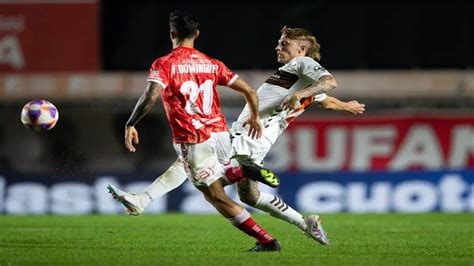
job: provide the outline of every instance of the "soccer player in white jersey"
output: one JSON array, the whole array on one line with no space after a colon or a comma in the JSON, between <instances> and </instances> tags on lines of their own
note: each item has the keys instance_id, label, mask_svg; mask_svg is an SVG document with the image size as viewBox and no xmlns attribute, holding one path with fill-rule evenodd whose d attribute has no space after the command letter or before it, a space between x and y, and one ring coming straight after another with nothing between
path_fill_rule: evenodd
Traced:
<instances>
[{"instance_id":1,"label":"soccer player in white jersey","mask_svg":"<svg viewBox=\"0 0 474 266\"><path fill-rule=\"evenodd\" d=\"M250 106L246 105L231 129L233 154L248 156L252 161L262 165L264 158L281 133L285 130L290 122L304 111L311 103L316 102L323 108L332 110L345 111L355 114L360 114L364 112L365 105L354 101L344 102L325 94L337 86L335 78L315 60L320 60L320 46L311 32L300 28L289 28L285 26L281 31L281 36L275 49L277 54L278 62L284 64L258 88L260 122L261 120L263 127L262 137L258 139L248 138L248 130L243 126L250 113ZM255 180L243 179L237 183L237 189L242 202L268 213L272 216L281 219L297 226L308 236L324 245L329 244L329 240L324 230L318 214L305 217L292 208L277 196L260 191ZM129 193L121 191L133 208L128 208L132 215L139 215L150 202L182 184L186 178L181 165L176 161L164 174L159 177L142 193ZM229 179L244 174L237 167L225 173Z\"/></svg>"}]
</instances>

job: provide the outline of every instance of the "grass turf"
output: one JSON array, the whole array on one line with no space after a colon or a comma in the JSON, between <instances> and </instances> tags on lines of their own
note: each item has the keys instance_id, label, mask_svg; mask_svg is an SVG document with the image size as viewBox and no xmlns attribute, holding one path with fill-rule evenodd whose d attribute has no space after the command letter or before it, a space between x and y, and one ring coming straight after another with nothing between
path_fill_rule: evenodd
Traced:
<instances>
[{"instance_id":1,"label":"grass turf","mask_svg":"<svg viewBox=\"0 0 474 266\"><path fill-rule=\"evenodd\" d=\"M322 246L304 236L296 227L266 215L254 215L255 220L282 243L282 253L250 253L243 251L254 246L254 240L235 229L222 216L212 215L194 215L172 214L133 217L119 216L0 216L0 265L204 265L399 265L474 265L474 214L329 214L322 216L331 241L331 246Z\"/></svg>"}]
</instances>

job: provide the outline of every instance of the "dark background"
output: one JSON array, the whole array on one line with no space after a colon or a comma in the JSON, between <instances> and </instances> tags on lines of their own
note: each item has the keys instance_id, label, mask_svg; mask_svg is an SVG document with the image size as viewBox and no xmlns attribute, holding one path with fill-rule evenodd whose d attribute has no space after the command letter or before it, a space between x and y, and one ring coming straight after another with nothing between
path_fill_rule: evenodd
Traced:
<instances>
[{"instance_id":1,"label":"dark background","mask_svg":"<svg viewBox=\"0 0 474 266\"><path fill-rule=\"evenodd\" d=\"M378 73L371 70L414 70L415 75L422 75L425 70L440 69L453 70L461 76L470 74L474 65L474 3L455 1L441 3L394 1L379 3L372 1L312 1L308 2L294 1L283 3L270 2L258 3L247 1L216 4L203 1L177 1L173 3L157 1L124 1L104 0L100 2L99 23L99 42L102 55L99 60L102 64L99 75L122 71L127 74L137 71L145 79L150 65L154 59L169 53L171 46L168 21L170 11L177 8L183 8L192 12L201 22L201 33L195 47L211 56L221 60L239 74L243 70L264 70L273 71L281 65L277 63L274 49L283 26L307 28L315 34L322 46L322 65L334 74L339 70L347 70L351 73ZM13 99L0 99L0 110L4 118L0 128L0 172L41 173L53 173L59 177L81 173L100 173L110 171L126 173L131 171L161 173L177 158L171 142L171 132L161 102L156 103L154 108L137 126L141 135L139 151L133 154L127 152L123 144L124 126L139 96L130 94L121 97L76 99L72 97L65 99L56 99L54 95L43 95L45 99L51 100L60 109L60 120L53 130L39 134L25 129L19 120L21 108L30 98ZM354 98L368 105L364 116L381 114L389 117L393 114L407 113L415 115L419 113L438 115L449 113L473 114L473 97L458 96L449 98L424 97L407 100L402 97L395 99L385 96L374 88L371 98L362 93ZM233 121L243 107L243 102L223 97L223 106L229 121ZM315 107L309 109L304 115L311 117L325 117L329 115L350 117L344 113L325 111ZM350 81L340 85L339 91L351 91ZM463 87L456 83L452 87ZM395 91L398 84L392 84Z\"/></svg>"},{"instance_id":2,"label":"dark background","mask_svg":"<svg viewBox=\"0 0 474 266\"><path fill-rule=\"evenodd\" d=\"M248 1L215 4L199 1L177 1L173 3L154 1L122 2L106 0L101 1L102 57L103 70L109 71L128 70L147 70L154 59L168 53L171 48L168 21L169 12L177 8L183 8L193 13L201 22L201 34L195 46L210 56L218 58L234 69L273 69L279 66L276 61L274 49L283 26L307 28L313 32L322 46L322 64L329 69L439 69L452 68L459 69L472 68L474 64L474 3L466 1L446 1L442 3L396 1L364 1L360 2L342 1L289 1L285 3L268 2L256 3Z\"/></svg>"}]
</instances>

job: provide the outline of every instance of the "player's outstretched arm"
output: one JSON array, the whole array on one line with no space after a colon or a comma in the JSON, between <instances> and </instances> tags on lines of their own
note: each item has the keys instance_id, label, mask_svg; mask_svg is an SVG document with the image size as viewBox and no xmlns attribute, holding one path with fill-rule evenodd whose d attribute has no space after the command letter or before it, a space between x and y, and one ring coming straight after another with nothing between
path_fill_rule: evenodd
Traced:
<instances>
[{"instance_id":1,"label":"player's outstretched arm","mask_svg":"<svg viewBox=\"0 0 474 266\"><path fill-rule=\"evenodd\" d=\"M337 87L337 83L335 79L332 75L325 75L320 78L311 85L288 96L282 103L282 109L294 109L297 102L299 102L301 99L320 94L326 93L331 90Z\"/></svg>"},{"instance_id":2,"label":"player's outstretched arm","mask_svg":"<svg viewBox=\"0 0 474 266\"><path fill-rule=\"evenodd\" d=\"M255 89L251 86L245 81L239 77L235 81L230 87L230 88L243 94L249 107L251 111L251 117L245 122L243 126L249 125L249 135L253 138L260 138L262 133L262 127L259 116L258 107L258 98Z\"/></svg>"},{"instance_id":3,"label":"player's outstretched arm","mask_svg":"<svg viewBox=\"0 0 474 266\"><path fill-rule=\"evenodd\" d=\"M158 83L152 82L148 82L147 86L139 99L136 104L134 109L125 126L125 145L127 149L131 152L135 152L136 150L132 143L138 144L139 140L138 133L134 126L149 112L154 104L158 98L162 89L164 89Z\"/></svg>"},{"instance_id":4,"label":"player's outstretched arm","mask_svg":"<svg viewBox=\"0 0 474 266\"><path fill-rule=\"evenodd\" d=\"M358 101L354 100L348 102L340 101L340 100L336 98L331 96L327 96L324 100L318 103L321 108L328 109L338 111L346 111L355 115L360 114L362 114L365 110L365 104L359 103Z\"/></svg>"}]
</instances>

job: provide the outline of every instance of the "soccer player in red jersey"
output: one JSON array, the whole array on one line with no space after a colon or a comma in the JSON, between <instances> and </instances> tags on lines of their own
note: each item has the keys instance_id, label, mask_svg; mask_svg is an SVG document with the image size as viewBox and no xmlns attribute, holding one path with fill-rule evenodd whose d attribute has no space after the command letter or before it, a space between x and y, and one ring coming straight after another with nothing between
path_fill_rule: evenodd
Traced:
<instances>
[{"instance_id":1,"label":"soccer player in red jersey","mask_svg":"<svg viewBox=\"0 0 474 266\"><path fill-rule=\"evenodd\" d=\"M248 127L248 135L252 138L260 138L262 131L262 127L258 112L258 99L255 90L247 83L233 72L227 68L225 64L202 53L194 48L194 42L199 33L197 20L189 14L179 11L175 11L170 14L170 36L174 49L168 54L155 60L152 65L147 79L148 83L144 92L138 101L125 127L125 146L131 153L136 151L134 144L138 144L139 138L135 126L150 110L160 94L172 131L174 147L189 179L203 193L206 200L212 204L216 210L229 220L233 225L249 235L257 239L257 244L249 251L280 251L280 244L254 221L249 213L226 195L223 187L226 183L238 181L225 178L224 163L218 158L229 158L231 151L230 137L224 116L221 111L219 97L216 89L216 85L224 85L244 95L251 112L245 123ZM116 199L121 201L120 193L109 186L109 190ZM223 155L217 153L228 153Z\"/></svg>"}]
</instances>

